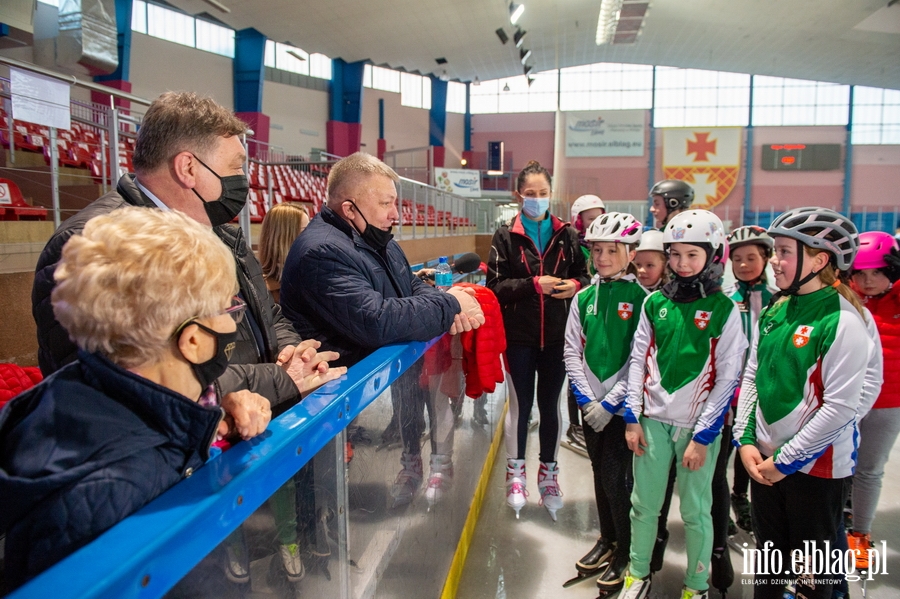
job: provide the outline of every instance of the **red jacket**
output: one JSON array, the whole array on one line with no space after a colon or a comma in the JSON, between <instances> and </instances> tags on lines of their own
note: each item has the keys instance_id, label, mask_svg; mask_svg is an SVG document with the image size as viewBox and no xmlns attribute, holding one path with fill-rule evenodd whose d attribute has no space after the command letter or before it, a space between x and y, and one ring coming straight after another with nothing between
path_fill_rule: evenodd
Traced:
<instances>
[{"instance_id":1,"label":"red jacket","mask_svg":"<svg viewBox=\"0 0 900 599\"><path fill-rule=\"evenodd\" d=\"M862 299L866 307L871 312L880 335L884 361L883 372L883 383L880 394L872 409L893 408L900 407L900 281L886 293L880 296L868 296L862 295L857 287L851 283L852 287Z\"/></svg>"},{"instance_id":2,"label":"red jacket","mask_svg":"<svg viewBox=\"0 0 900 599\"><path fill-rule=\"evenodd\" d=\"M466 395L476 399L485 392L493 392L496 388L496 384L504 381L503 368L500 359L506 349L506 335L499 303L493 292L485 287L468 283L461 283L457 285L474 289L480 305L485 316L485 324L473 331L462 333L461 338L463 349L463 367L466 377Z\"/></svg>"}]
</instances>

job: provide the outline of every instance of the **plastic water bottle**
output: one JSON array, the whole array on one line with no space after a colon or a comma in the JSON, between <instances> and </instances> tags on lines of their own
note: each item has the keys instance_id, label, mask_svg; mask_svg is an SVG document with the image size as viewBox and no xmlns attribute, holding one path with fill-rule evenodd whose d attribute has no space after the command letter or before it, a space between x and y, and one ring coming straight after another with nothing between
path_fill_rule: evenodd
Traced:
<instances>
[{"instance_id":1,"label":"plastic water bottle","mask_svg":"<svg viewBox=\"0 0 900 599\"><path fill-rule=\"evenodd\" d=\"M441 256L439 259L439 263L435 270L435 286L442 291L447 291L452 285L452 271L449 265L447 256Z\"/></svg>"}]
</instances>

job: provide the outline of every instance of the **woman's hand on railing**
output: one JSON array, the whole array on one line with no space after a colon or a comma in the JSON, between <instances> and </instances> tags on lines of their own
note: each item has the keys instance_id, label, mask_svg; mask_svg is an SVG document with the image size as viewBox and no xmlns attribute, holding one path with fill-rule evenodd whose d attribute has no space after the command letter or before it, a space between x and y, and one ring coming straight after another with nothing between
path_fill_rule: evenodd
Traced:
<instances>
[{"instance_id":1,"label":"woman's hand on railing","mask_svg":"<svg viewBox=\"0 0 900 599\"><path fill-rule=\"evenodd\" d=\"M219 435L226 438L238 435L245 440L255 437L265 431L271 418L271 410L270 403L265 397L247 390L241 390L224 395L221 401L221 406L227 415L220 424L218 431Z\"/></svg>"}]
</instances>

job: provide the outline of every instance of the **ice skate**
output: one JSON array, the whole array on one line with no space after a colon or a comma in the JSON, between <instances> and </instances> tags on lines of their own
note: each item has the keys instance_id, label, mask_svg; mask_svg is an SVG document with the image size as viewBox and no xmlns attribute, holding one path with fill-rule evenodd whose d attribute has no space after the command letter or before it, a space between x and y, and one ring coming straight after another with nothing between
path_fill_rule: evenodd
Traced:
<instances>
[{"instance_id":1,"label":"ice skate","mask_svg":"<svg viewBox=\"0 0 900 599\"><path fill-rule=\"evenodd\" d=\"M300 556L299 547L295 542L291 544L283 544L280 548L280 553L285 573L289 582L295 583L301 581L305 575L305 570L304 565Z\"/></svg>"},{"instance_id":2,"label":"ice skate","mask_svg":"<svg viewBox=\"0 0 900 599\"><path fill-rule=\"evenodd\" d=\"M665 552L669 538L669 533L666 529L663 536L658 536L655 541L651 557L650 566L651 573L655 573L662 569Z\"/></svg>"},{"instance_id":3,"label":"ice skate","mask_svg":"<svg viewBox=\"0 0 900 599\"><path fill-rule=\"evenodd\" d=\"M623 587L626 569L629 562L629 555L627 551L620 551L618 550L614 552L609 561L609 565L603 572L597 581L598 588L601 592L601 596L609 595L618 591Z\"/></svg>"},{"instance_id":4,"label":"ice skate","mask_svg":"<svg viewBox=\"0 0 900 599\"><path fill-rule=\"evenodd\" d=\"M708 591L700 591L689 588L685 586L682 590L681 599L707 599L708 595Z\"/></svg>"},{"instance_id":5,"label":"ice skate","mask_svg":"<svg viewBox=\"0 0 900 599\"><path fill-rule=\"evenodd\" d=\"M557 462L541 462L538 474L538 486L541 497L540 504L546 508L554 522L557 521L556 512L563 506L562 495L558 482L558 477L559 471Z\"/></svg>"},{"instance_id":6,"label":"ice skate","mask_svg":"<svg viewBox=\"0 0 900 599\"><path fill-rule=\"evenodd\" d=\"M570 425L568 429L564 440L561 445L566 448L584 457L589 457L584 439L584 435L582 427L577 425Z\"/></svg>"},{"instance_id":7,"label":"ice skate","mask_svg":"<svg viewBox=\"0 0 900 599\"><path fill-rule=\"evenodd\" d=\"M453 467L451 455L432 454L430 460L430 473L425 493L429 511L436 503L440 501L443 495L449 488L452 483L453 473Z\"/></svg>"},{"instance_id":8,"label":"ice skate","mask_svg":"<svg viewBox=\"0 0 900 599\"><path fill-rule=\"evenodd\" d=\"M527 494L526 486L525 459L508 459L506 478L506 499L507 503L516 513L516 517L518 520L520 510L526 503Z\"/></svg>"},{"instance_id":9,"label":"ice skate","mask_svg":"<svg viewBox=\"0 0 900 599\"><path fill-rule=\"evenodd\" d=\"M401 465L403 466L391 488L392 504L392 508L398 507L410 503L422 482L423 476L423 471L421 455L414 455L404 452L401 457Z\"/></svg>"},{"instance_id":10,"label":"ice skate","mask_svg":"<svg viewBox=\"0 0 900 599\"><path fill-rule=\"evenodd\" d=\"M734 581L734 571L731 559L730 552L725 548L720 548L713 551L710 562L710 585L725 596Z\"/></svg>"},{"instance_id":11,"label":"ice skate","mask_svg":"<svg viewBox=\"0 0 900 599\"><path fill-rule=\"evenodd\" d=\"M731 502L737 526L747 532L752 532L752 520L750 503L745 492L741 494L731 494Z\"/></svg>"},{"instance_id":12,"label":"ice skate","mask_svg":"<svg viewBox=\"0 0 900 599\"><path fill-rule=\"evenodd\" d=\"M601 536L589 552L576 562L576 568L579 572L590 573L595 573L602 566L607 563L612 555L616 545Z\"/></svg>"},{"instance_id":13,"label":"ice skate","mask_svg":"<svg viewBox=\"0 0 900 599\"><path fill-rule=\"evenodd\" d=\"M618 599L645 599L649 594L651 583L649 575L643 578L634 578L630 573L626 573L622 592Z\"/></svg>"}]
</instances>

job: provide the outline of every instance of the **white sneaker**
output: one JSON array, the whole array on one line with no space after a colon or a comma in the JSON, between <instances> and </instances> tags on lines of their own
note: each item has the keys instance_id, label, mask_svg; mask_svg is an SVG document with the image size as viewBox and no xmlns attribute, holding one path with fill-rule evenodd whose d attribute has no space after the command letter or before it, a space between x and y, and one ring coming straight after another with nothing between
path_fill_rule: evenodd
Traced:
<instances>
[{"instance_id":1,"label":"white sneaker","mask_svg":"<svg viewBox=\"0 0 900 599\"><path fill-rule=\"evenodd\" d=\"M520 510L526 503L527 494L526 486L525 459L508 459L506 478L506 497L507 503L516 513L516 517L518 520Z\"/></svg>"},{"instance_id":2,"label":"white sneaker","mask_svg":"<svg viewBox=\"0 0 900 599\"><path fill-rule=\"evenodd\" d=\"M618 599L645 599L649 594L651 584L649 575L644 578L635 578L628 572L625 576L623 588Z\"/></svg>"},{"instance_id":3,"label":"white sneaker","mask_svg":"<svg viewBox=\"0 0 900 599\"><path fill-rule=\"evenodd\" d=\"M422 482L423 476L423 471L421 455L417 454L414 455L404 452L401 457L401 462L402 468L391 488L391 495L393 499L392 507L396 507L410 503Z\"/></svg>"},{"instance_id":4,"label":"white sneaker","mask_svg":"<svg viewBox=\"0 0 900 599\"><path fill-rule=\"evenodd\" d=\"M304 565L300 556L299 546L295 543L280 546L280 552L285 572L288 580L293 583L301 581L305 575Z\"/></svg>"},{"instance_id":5,"label":"white sneaker","mask_svg":"<svg viewBox=\"0 0 900 599\"><path fill-rule=\"evenodd\" d=\"M224 566L227 579L236 584L244 584L250 582L249 562L246 549L242 543L231 543L226 548L226 557Z\"/></svg>"},{"instance_id":6,"label":"white sneaker","mask_svg":"<svg viewBox=\"0 0 900 599\"><path fill-rule=\"evenodd\" d=\"M447 491L452 483L453 473L453 467L451 455L432 454L430 460L430 473L425 494L429 509L442 498L445 491Z\"/></svg>"},{"instance_id":7,"label":"white sneaker","mask_svg":"<svg viewBox=\"0 0 900 599\"><path fill-rule=\"evenodd\" d=\"M563 506L562 493L559 487L558 480L559 469L557 462L541 462L538 474L538 486L541 497L540 504L547 509L552 519L557 520L556 512Z\"/></svg>"}]
</instances>

